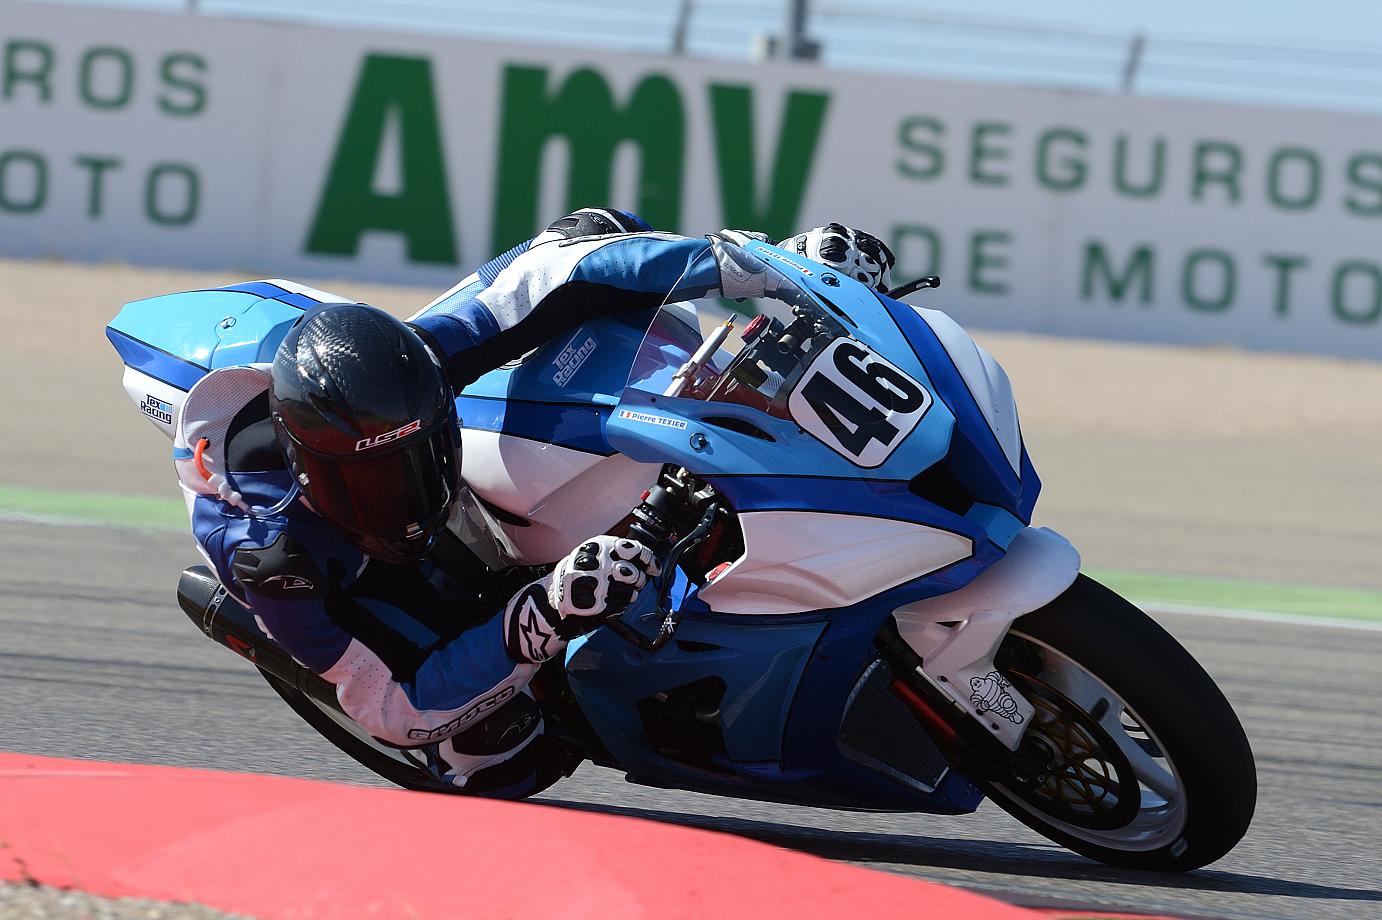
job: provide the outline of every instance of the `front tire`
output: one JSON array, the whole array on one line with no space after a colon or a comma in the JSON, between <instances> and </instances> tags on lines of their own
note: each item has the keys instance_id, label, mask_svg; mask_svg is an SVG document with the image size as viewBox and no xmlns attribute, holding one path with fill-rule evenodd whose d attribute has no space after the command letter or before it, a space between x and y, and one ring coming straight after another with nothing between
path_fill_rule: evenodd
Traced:
<instances>
[{"instance_id":1,"label":"front tire","mask_svg":"<svg viewBox=\"0 0 1382 920\"><path fill-rule=\"evenodd\" d=\"M1213 862L1228 852L1245 834L1256 807L1255 761L1239 720L1213 680L1180 644L1136 606L1082 574L1068 590L1048 606L1016 620L996 659L999 667L1038 709L1023 741L1051 754L1044 773L988 783L985 790L999 806L1034 830L1076 852L1109 865L1164 871L1187 871Z\"/></svg>"}]
</instances>

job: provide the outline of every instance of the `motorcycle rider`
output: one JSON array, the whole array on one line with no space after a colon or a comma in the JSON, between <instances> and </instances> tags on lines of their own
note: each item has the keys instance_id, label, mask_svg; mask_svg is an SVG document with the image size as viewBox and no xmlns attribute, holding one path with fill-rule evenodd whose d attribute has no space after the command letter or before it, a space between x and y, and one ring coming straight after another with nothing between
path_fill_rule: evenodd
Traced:
<instances>
[{"instance_id":1,"label":"motorcycle rider","mask_svg":"<svg viewBox=\"0 0 1382 920\"><path fill-rule=\"evenodd\" d=\"M524 689L542 663L560 653L568 641L621 612L658 569L651 550L630 539L596 536L582 542L547 574L512 592L445 528L461 489L458 423L452 394L493 369L586 320L658 306L669 298L760 296L764 279L731 260L721 265L708 241L652 232L635 216L610 209L583 209L557 221L536 237L484 265L406 324L364 304L327 304L307 312L283 338L272 364L218 369L194 385L180 413L173 455L180 480L192 495L193 533L229 594L253 611L261 628L304 665L334 684L343 710L373 736L395 746L423 748L438 774L471 793L523 796L557 778L538 776L541 711ZM831 223L783 244L886 290L894 258L885 245L867 234ZM735 242L761 235L723 230Z\"/></svg>"}]
</instances>

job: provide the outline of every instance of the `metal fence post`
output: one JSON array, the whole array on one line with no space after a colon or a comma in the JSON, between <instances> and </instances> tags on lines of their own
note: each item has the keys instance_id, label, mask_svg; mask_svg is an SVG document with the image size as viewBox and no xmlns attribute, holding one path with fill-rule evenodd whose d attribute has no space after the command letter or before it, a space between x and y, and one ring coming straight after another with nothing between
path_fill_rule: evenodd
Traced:
<instances>
[{"instance_id":1,"label":"metal fence post","mask_svg":"<svg viewBox=\"0 0 1382 920\"><path fill-rule=\"evenodd\" d=\"M1122 77L1122 92L1132 92L1135 87L1135 83L1145 47L1145 34L1138 32L1133 34L1129 45L1127 58L1124 65Z\"/></svg>"},{"instance_id":2,"label":"metal fence post","mask_svg":"<svg viewBox=\"0 0 1382 920\"><path fill-rule=\"evenodd\" d=\"M806 25L809 15L809 0L788 0L784 5L785 19L780 56L795 60L817 60L820 52L820 44L806 35Z\"/></svg>"},{"instance_id":3,"label":"metal fence post","mask_svg":"<svg viewBox=\"0 0 1382 920\"><path fill-rule=\"evenodd\" d=\"M671 53L675 55L681 55L685 53L690 21L693 10L693 0L681 0L672 37Z\"/></svg>"}]
</instances>

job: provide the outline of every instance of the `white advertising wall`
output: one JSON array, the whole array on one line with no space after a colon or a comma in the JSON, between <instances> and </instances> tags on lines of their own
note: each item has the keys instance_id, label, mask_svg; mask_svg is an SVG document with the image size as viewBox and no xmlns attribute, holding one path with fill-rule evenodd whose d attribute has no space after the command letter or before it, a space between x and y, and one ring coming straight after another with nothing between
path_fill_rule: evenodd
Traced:
<instances>
[{"instance_id":1,"label":"white advertising wall","mask_svg":"<svg viewBox=\"0 0 1382 920\"><path fill-rule=\"evenodd\" d=\"M807 64L750 65L276 24L9 0L0 4L0 256L124 261L315 278L352 277L443 286L572 207L602 203L635 210L659 228L695 235L725 226L762 228L779 235L834 220L870 229L890 241L900 256L899 276L939 272L944 287L918 299L975 326L1147 340L1236 345L1382 359L1382 117L1017 88L836 72Z\"/></svg>"}]
</instances>

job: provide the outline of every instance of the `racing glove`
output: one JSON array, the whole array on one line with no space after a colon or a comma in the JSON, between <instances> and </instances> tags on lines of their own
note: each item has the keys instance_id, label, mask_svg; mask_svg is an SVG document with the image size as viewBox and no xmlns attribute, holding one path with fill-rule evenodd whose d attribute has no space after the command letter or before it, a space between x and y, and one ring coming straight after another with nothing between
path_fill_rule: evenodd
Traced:
<instances>
[{"instance_id":1,"label":"racing glove","mask_svg":"<svg viewBox=\"0 0 1382 920\"><path fill-rule=\"evenodd\" d=\"M569 640L597 628L604 620L622 613L651 577L659 574L659 568L651 550L633 539L597 535L584 542L558 563L552 572L526 586L511 599L504 612L505 643L510 656L520 662L539 664L560 652Z\"/></svg>"},{"instance_id":2,"label":"racing glove","mask_svg":"<svg viewBox=\"0 0 1382 920\"><path fill-rule=\"evenodd\" d=\"M828 266L881 292L892 289L891 269L896 265L896 257L883 241L869 233L833 222L792 237L781 244L782 248L792 250L798 254Z\"/></svg>"}]
</instances>

